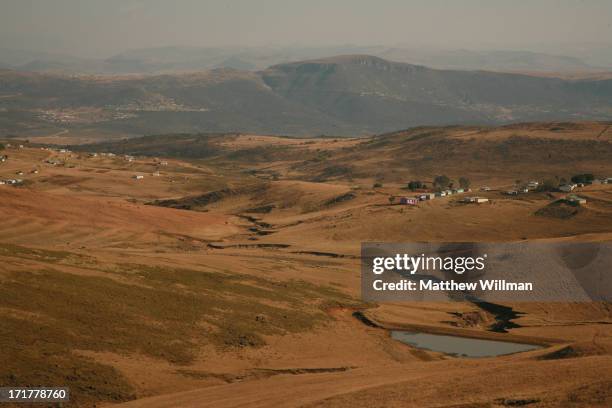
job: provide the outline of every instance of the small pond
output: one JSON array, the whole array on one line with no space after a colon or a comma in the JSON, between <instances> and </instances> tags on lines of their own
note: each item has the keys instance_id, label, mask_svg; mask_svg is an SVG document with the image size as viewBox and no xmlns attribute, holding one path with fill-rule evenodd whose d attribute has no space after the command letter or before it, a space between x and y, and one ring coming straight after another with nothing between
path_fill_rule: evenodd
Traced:
<instances>
[{"instance_id":1,"label":"small pond","mask_svg":"<svg viewBox=\"0 0 612 408\"><path fill-rule=\"evenodd\" d=\"M464 357L477 358L503 355L533 350L541 348L541 346L521 343L479 339L446 335L441 335L403 331L391 331L392 338L415 347L443 353L459 357Z\"/></svg>"}]
</instances>

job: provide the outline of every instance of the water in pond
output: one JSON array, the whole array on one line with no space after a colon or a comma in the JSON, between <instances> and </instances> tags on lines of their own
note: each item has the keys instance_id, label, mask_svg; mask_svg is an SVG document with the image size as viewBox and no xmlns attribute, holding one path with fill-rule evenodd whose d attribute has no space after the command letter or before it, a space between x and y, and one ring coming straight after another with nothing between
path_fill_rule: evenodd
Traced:
<instances>
[{"instance_id":1,"label":"water in pond","mask_svg":"<svg viewBox=\"0 0 612 408\"><path fill-rule=\"evenodd\" d=\"M415 347L462 357L470 357L474 358L496 356L532 350L540 348L540 346L527 344L478 339L445 335L437 335L424 333L401 331L391 331L392 338Z\"/></svg>"}]
</instances>

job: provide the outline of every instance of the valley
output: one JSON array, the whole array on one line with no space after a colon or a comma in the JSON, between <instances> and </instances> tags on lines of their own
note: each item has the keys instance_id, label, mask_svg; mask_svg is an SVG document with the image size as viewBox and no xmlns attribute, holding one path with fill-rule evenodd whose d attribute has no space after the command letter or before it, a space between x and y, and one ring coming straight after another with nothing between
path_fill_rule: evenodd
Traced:
<instances>
[{"instance_id":1,"label":"valley","mask_svg":"<svg viewBox=\"0 0 612 408\"><path fill-rule=\"evenodd\" d=\"M608 303L511 303L499 305L464 302L369 304L360 299L360 243L369 241L492 242L533 241L609 241L612 237L612 184L578 186L573 193L587 202L564 212L556 202L569 195L555 189L508 195L507 191L532 180L568 183L573 175L591 173L601 180L612 176L612 130L609 122L534 122L501 126L426 126L369 137L288 137L249 133L195 133L122 138L100 142L74 129L68 143L51 144L49 139L4 139L1 154L9 157L0 164L0 180L20 178L18 185L0 185L0 347L0 382L9 385L30 384L71 385L72 406L160 407L209 407L272 406L343 407L398 406L446 407L563 406L609 406L612 368L612 312ZM393 337L397 331L534 345L523 352L492 357L463 358L406 344ZM457 187L464 177L473 191L422 201L415 205L400 204L400 199L433 190L433 181L443 174ZM489 199L481 205L462 202L470 194ZM427 187L410 191L410 181L422 181Z\"/></svg>"}]
</instances>

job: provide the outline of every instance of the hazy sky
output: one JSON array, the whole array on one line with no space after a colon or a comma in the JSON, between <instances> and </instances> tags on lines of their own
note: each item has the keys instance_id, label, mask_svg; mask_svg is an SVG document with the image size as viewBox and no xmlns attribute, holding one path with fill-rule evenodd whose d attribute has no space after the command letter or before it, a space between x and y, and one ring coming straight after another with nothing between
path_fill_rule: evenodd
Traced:
<instances>
[{"instance_id":1,"label":"hazy sky","mask_svg":"<svg viewBox=\"0 0 612 408\"><path fill-rule=\"evenodd\" d=\"M443 48L533 49L555 51L553 44L612 43L612 0L301 0L14 0L0 0L0 47L65 53L95 57L105 57L126 49L173 45L203 46L252 45L333 45L344 44L367 45L433 45Z\"/></svg>"}]
</instances>

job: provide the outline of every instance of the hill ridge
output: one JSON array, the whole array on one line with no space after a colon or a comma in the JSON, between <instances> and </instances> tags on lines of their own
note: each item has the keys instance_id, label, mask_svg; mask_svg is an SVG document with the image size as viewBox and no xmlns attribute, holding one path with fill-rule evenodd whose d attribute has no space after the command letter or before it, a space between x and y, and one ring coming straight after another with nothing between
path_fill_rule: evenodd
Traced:
<instances>
[{"instance_id":1,"label":"hill ridge","mask_svg":"<svg viewBox=\"0 0 612 408\"><path fill-rule=\"evenodd\" d=\"M371 55L351 54L275 65L257 72L228 68L219 68L192 73L105 77L69 76L54 74L23 73L18 71L0 71L0 134L13 134L48 127L58 129L92 127L98 130L136 134L210 131L215 132L248 132L298 135L319 134L346 135L376 134L421 125L479 124L488 125L530 121L587 120L612 120L612 79L568 80L483 71L438 70L422 66L390 61Z\"/></svg>"}]
</instances>

